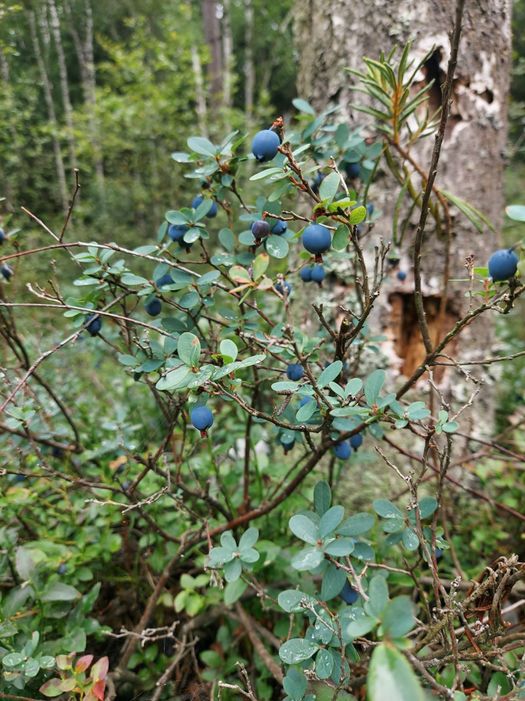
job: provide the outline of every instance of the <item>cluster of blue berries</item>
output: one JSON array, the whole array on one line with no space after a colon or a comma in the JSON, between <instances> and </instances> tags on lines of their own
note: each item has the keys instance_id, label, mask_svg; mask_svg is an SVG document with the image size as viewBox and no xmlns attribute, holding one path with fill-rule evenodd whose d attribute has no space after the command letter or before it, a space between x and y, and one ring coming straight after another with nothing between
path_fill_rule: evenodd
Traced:
<instances>
[{"instance_id":1,"label":"cluster of blue berries","mask_svg":"<svg viewBox=\"0 0 525 701\"><path fill-rule=\"evenodd\" d=\"M325 271L322 265L317 264L313 266L308 266L301 269L300 274L301 279L305 282L317 282L320 286L325 277Z\"/></svg>"},{"instance_id":2,"label":"cluster of blue berries","mask_svg":"<svg viewBox=\"0 0 525 701\"><path fill-rule=\"evenodd\" d=\"M337 442L333 449L334 454L338 459L345 460L349 458L353 451L357 451L358 448L362 445L363 441L363 435L360 433L353 435L349 440Z\"/></svg>"}]
</instances>

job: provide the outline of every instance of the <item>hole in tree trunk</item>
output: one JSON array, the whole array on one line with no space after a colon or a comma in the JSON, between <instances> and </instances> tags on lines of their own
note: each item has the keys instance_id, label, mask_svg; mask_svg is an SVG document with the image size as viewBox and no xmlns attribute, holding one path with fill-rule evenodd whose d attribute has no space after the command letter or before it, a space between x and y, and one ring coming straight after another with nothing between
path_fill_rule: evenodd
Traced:
<instances>
[{"instance_id":1,"label":"hole in tree trunk","mask_svg":"<svg viewBox=\"0 0 525 701\"><path fill-rule=\"evenodd\" d=\"M442 58L442 51L439 46L432 53L424 64L423 68L425 75L425 81L428 85L432 80L434 81L428 93L428 107L431 114L442 106L442 93L441 86L445 80L446 76L445 72L441 69L440 65Z\"/></svg>"},{"instance_id":2,"label":"hole in tree trunk","mask_svg":"<svg viewBox=\"0 0 525 701\"><path fill-rule=\"evenodd\" d=\"M390 327L395 351L402 362L400 370L403 375L409 377L423 362L426 354L421 334L419 330L413 292L394 293L388 298L391 305L391 323ZM423 301L431 340L434 346L453 326L459 317L448 303L441 321L440 316L441 296L426 296ZM445 366L436 366L434 373L435 380L440 382L445 370ZM447 350L447 354L454 355L455 345L453 340Z\"/></svg>"}]
</instances>

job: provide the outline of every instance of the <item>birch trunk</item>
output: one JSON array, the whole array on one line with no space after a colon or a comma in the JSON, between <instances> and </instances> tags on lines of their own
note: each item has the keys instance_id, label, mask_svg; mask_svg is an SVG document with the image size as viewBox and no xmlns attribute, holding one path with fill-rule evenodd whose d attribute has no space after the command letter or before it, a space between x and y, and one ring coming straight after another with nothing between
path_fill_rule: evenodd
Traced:
<instances>
[{"instance_id":1,"label":"birch trunk","mask_svg":"<svg viewBox=\"0 0 525 701\"><path fill-rule=\"evenodd\" d=\"M68 198L64 165L63 160L60 143L58 137L58 124L53 100L52 87L47 72L42 53L36 25L35 15L33 11L28 11L27 15L30 31L31 39L40 76L48 115L48 121L51 127L53 148L57 177L58 186L63 209L66 212L68 208Z\"/></svg>"},{"instance_id":2,"label":"birch trunk","mask_svg":"<svg viewBox=\"0 0 525 701\"><path fill-rule=\"evenodd\" d=\"M62 41L60 23L55 0L48 0L50 16L50 23L57 54L62 99L64 110L64 116L67 128L67 136L69 151L70 170L75 169L77 165L75 146L73 116L72 106L70 97L68 75L66 61Z\"/></svg>"},{"instance_id":3,"label":"birch trunk","mask_svg":"<svg viewBox=\"0 0 525 701\"><path fill-rule=\"evenodd\" d=\"M363 4L349 0L310 0L295 5L295 32L300 55L298 84L299 94L320 110L333 102L340 106L345 119L353 129L364 124L364 133L373 133L363 115L352 108L352 102L362 101L364 96L351 90L356 81L344 68L363 70L362 56L376 57L412 40L412 55L420 58L435 46L431 59L426 65L426 80L437 79L429 97L435 108L440 104L442 83L446 72L455 7L454 0L370 0ZM452 110L443 145L436 185L466 200L491 218L499 231L504 209L503 186L503 155L506 142L511 39L511 0L467 0L453 92ZM401 250L401 268L408 272L407 282L400 283L393 272L388 281L390 293L388 302L379 306L375 321L390 338L383 348L402 375L408 375L424 359L424 351L413 308L412 247L416 221L414 216ZM443 301L445 242L434 235L429 221L425 232L422 267L427 316L434 338L444 330L436 327L439 306L445 305L449 327L466 309L465 284L449 284L447 298ZM484 266L491 252L498 244L497 237L487 228L481 235L456 208L450 207L453 220L450 256L450 278L466 278L465 259L472 255L476 266ZM387 174L379 174L369 192L369 198L383 214L366 240L370 250L380 237L391 239L393 205L400 189ZM482 321L467 328L453 352L468 359L486 356L493 339L490 320L485 316ZM447 398L457 406L467 400L472 387L456 369L443 369L438 381ZM433 141L431 137L417 145L412 155L428 171ZM490 425L492 392L485 386L481 404L485 426ZM479 375L490 382L490 372L481 368Z\"/></svg>"}]
</instances>

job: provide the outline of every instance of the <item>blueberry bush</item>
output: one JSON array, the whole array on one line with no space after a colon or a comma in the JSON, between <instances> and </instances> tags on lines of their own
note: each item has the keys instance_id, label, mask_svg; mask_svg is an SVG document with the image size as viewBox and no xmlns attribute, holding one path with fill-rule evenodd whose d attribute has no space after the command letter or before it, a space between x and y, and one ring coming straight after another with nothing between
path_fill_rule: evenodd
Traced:
<instances>
[{"instance_id":1,"label":"blueberry bush","mask_svg":"<svg viewBox=\"0 0 525 701\"><path fill-rule=\"evenodd\" d=\"M171 154L188 179L152 238L131 249L96 231L92 242L75 239L74 199L61 231L54 231L31 212L27 213L43 239L26 246L25 226L9 219L1 236L0 332L4 343L3 354L0 544L0 699L228 699L319 701L525 698L524 627L508 618L525 574L505 520L521 525L519 479L508 488L506 461L521 454L503 441L471 459L485 459L488 496L455 473L463 413L476 401L476 390L459 409L450 407L433 378L441 359L458 363L451 350L474 319L512 313L525 289L520 279L519 244L494 254L483 268L470 266L463 285L469 306L448 333L431 342L423 314L417 318L426 347L425 360L403 381L392 372L371 319L393 284L406 284L407 272L399 268L399 251L412 234L408 220L417 211L428 236L441 234L443 208L453 206L482 230L490 222L472 206L418 178L420 167L409 154L414 144L445 127L446 120L425 110L428 88L413 88L416 69L406 49L367 63L358 84L372 101L361 106L375 126L373 138L347 126L335 109L318 114L306 100L294 100L298 115L290 126L280 118L255 134L231 133L217 144L202 136L188 138L188 151ZM375 234L383 215L371 200L378 169L386 170L400 189L392 241ZM502 554L495 558L459 530L471 520ZM422 304L417 231L414 243L414 298ZM370 500L361 483L369 469L377 474ZM332 300L332 288L344 272L343 302ZM34 258L47 262L38 280L29 275ZM515 222L525 221L523 206L507 210ZM512 362L519 350L486 362ZM504 518L489 523L488 503ZM462 509L464 523L457 526L450 513ZM23 312L39 313L36 329ZM423 392L420 379L430 382L431 394ZM469 507L464 494L479 500Z\"/></svg>"}]
</instances>

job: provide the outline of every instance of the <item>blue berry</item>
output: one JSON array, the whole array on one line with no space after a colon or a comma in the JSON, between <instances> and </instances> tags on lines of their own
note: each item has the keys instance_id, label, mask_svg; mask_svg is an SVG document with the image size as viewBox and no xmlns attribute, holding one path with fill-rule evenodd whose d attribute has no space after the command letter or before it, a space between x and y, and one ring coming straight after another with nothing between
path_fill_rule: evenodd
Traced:
<instances>
[{"instance_id":1,"label":"blue berry","mask_svg":"<svg viewBox=\"0 0 525 701\"><path fill-rule=\"evenodd\" d=\"M513 250L507 249L501 249L493 253L488 262L489 275L494 282L506 280L512 278L516 273L519 260L518 256Z\"/></svg>"},{"instance_id":2,"label":"blue berry","mask_svg":"<svg viewBox=\"0 0 525 701\"><path fill-rule=\"evenodd\" d=\"M283 447L283 448L286 455L294 446L295 442L295 438L293 437L281 436L280 438L280 442Z\"/></svg>"},{"instance_id":3,"label":"blue berry","mask_svg":"<svg viewBox=\"0 0 525 701\"><path fill-rule=\"evenodd\" d=\"M258 220L253 222L251 226L251 231L255 239L259 241L265 237L270 233L270 226L267 221L263 220Z\"/></svg>"},{"instance_id":4,"label":"blue berry","mask_svg":"<svg viewBox=\"0 0 525 701\"><path fill-rule=\"evenodd\" d=\"M320 185L326 176L322 173L318 172L315 176L310 185L312 190L315 194L318 194Z\"/></svg>"},{"instance_id":5,"label":"blue berry","mask_svg":"<svg viewBox=\"0 0 525 701\"><path fill-rule=\"evenodd\" d=\"M369 218L373 213L375 208L373 203L368 203L366 206L367 211Z\"/></svg>"},{"instance_id":6,"label":"blue berry","mask_svg":"<svg viewBox=\"0 0 525 701\"><path fill-rule=\"evenodd\" d=\"M352 452L352 449L349 441L343 441L336 444L333 451L335 455L338 459L345 460L349 458Z\"/></svg>"},{"instance_id":7,"label":"blue berry","mask_svg":"<svg viewBox=\"0 0 525 701\"><path fill-rule=\"evenodd\" d=\"M306 250L317 255L324 253L331 247L331 234L329 229L323 225L315 224L311 224L304 229L302 239L303 245Z\"/></svg>"},{"instance_id":8,"label":"blue berry","mask_svg":"<svg viewBox=\"0 0 525 701\"><path fill-rule=\"evenodd\" d=\"M171 224L168 229L168 235L173 241L180 242L182 241L185 234L188 230L190 228L184 225L179 225Z\"/></svg>"},{"instance_id":9,"label":"blue berry","mask_svg":"<svg viewBox=\"0 0 525 701\"><path fill-rule=\"evenodd\" d=\"M306 267L301 269L300 273L300 277L304 282L308 282L312 280L312 267Z\"/></svg>"},{"instance_id":10,"label":"blue berry","mask_svg":"<svg viewBox=\"0 0 525 701\"><path fill-rule=\"evenodd\" d=\"M401 271L398 271L396 276L398 280L399 280L402 282L406 280L407 274L405 271L399 270Z\"/></svg>"},{"instance_id":11,"label":"blue berry","mask_svg":"<svg viewBox=\"0 0 525 701\"><path fill-rule=\"evenodd\" d=\"M165 286L173 284L173 279L172 279L170 274L166 273L156 280L155 282L158 287L161 288Z\"/></svg>"},{"instance_id":12,"label":"blue berry","mask_svg":"<svg viewBox=\"0 0 525 701\"><path fill-rule=\"evenodd\" d=\"M6 235L3 229L1 227L0 230L0 244L2 244L6 239Z\"/></svg>"},{"instance_id":13,"label":"blue berry","mask_svg":"<svg viewBox=\"0 0 525 701\"><path fill-rule=\"evenodd\" d=\"M356 434L350 438L350 444L352 449L356 450L362 445L363 441L363 436L361 433L357 433L359 434Z\"/></svg>"},{"instance_id":14,"label":"blue berry","mask_svg":"<svg viewBox=\"0 0 525 701\"><path fill-rule=\"evenodd\" d=\"M88 322L86 326L88 333L92 336L96 336L101 331L102 321L101 317L95 314L91 314L86 316L86 322Z\"/></svg>"},{"instance_id":15,"label":"blue berry","mask_svg":"<svg viewBox=\"0 0 525 701\"><path fill-rule=\"evenodd\" d=\"M342 590L339 595L343 600L346 603L350 605L354 604L359 598L359 592L354 588L346 581Z\"/></svg>"},{"instance_id":16,"label":"blue berry","mask_svg":"<svg viewBox=\"0 0 525 701\"><path fill-rule=\"evenodd\" d=\"M301 407L307 404L313 400L313 397L309 396L308 396L301 398L299 405Z\"/></svg>"},{"instance_id":17,"label":"blue berry","mask_svg":"<svg viewBox=\"0 0 525 701\"><path fill-rule=\"evenodd\" d=\"M217 216L218 210L217 202L213 202L211 208L205 216L209 218L213 218ZM193 209L197 209L204 200L204 198L202 195L198 195L192 201L191 205Z\"/></svg>"},{"instance_id":18,"label":"blue berry","mask_svg":"<svg viewBox=\"0 0 525 701\"><path fill-rule=\"evenodd\" d=\"M286 281L283 281L283 285L279 282L275 284L274 289L282 295L285 296L283 295L289 296L291 293L292 289L292 285Z\"/></svg>"},{"instance_id":19,"label":"blue berry","mask_svg":"<svg viewBox=\"0 0 525 701\"><path fill-rule=\"evenodd\" d=\"M281 142L279 136L275 131L267 129L258 132L253 139L251 147L253 154L258 162L266 162L272 160L276 155Z\"/></svg>"},{"instance_id":20,"label":"blue berry","mask_svg":"<svg viewBox=\"0 0 525 701\"><path fill-rule=\"evenodd\" d=\"M148 301L145 307L147 314L153 317L157 316L160 312L162 307L160 299L154 297Z\"/></svg>"},{"instance_id":21,"label":"blue berry","mask_svg":"<svg viewBox=\"0 0 525 701\"><path fill-rule=\"evenodd\" d=\"M61 563L57 569L57 573L60 575L62 575L66 573L67 572L67 568L66 564L62 563Z\"/></svg>"},{"instance_id":22,"label":"blue berry","mask_svg":"<svg viewBox=\"0 0 525 701\"><path fill-rule=\"evenodd\" d=\"M311 280L320 284L324 280L325 276L325 271L322 265L314 265L311 271Z\"/></svg>"},{"instance_id":23,"label":"blue berry","mask_svg":"<svg viewBox=\"0 0 525 701\"><path fill-rule=\"evenodd\" d=\"M8 265L7 264L3 264L0 268L0 273L4 278L5 280L9 281L12 276L13 276L13 272L12 268Z\"/></svg>"},{"instance_id":24,"label":"blue berry","mask_svg":"<svg viewBox=\"0 0 525 701\"><path fill-rule=\"evenodd\" d=\"M443 556L443 550L440 548L436 547L434 552L436 560L438 560L442 558Z\"/></svg>"},{"instance_id":25,"label":"blue berry","mask_svg":"<svg viewBox=\"0 0 525 701\"><path fill-rule=\"evenodd\" d=\"M197 406L191 411L190 416L191 422L193 426L204 434L206 433L207 429L211 427L214 421L212 413L208 407L204 406Z\"/></svg>"},{"instance_id":26,"label":"blue berry","mask_svg":"<svg viewBox=\"0 0 525 701\"><path fill-rule=\"evenodd\" d=\"M359 162L355 162L353 163L349 163L345 164L345 171L348 177L352 179L359 178L361 171L361 167Z\"/></svg>"},{"instance_id":27,"label":"blue berry","mask_svg":"<svg viewBox=\"0 0 525 701\"><path fill-rule=\"evenodd\" d=\"M303 377L304 373L303 367L299 364L290 364L287 368L286 373L287 377L292 381L299 381Z\"/></svg>"},{"instance_id":28,"label":"blue berry","mask_svg":"<svg viewBox=\"0 0 525 701\"><path fill-rule=\"evenodd\" d=\"M277 220L274 225L273 225L271 230L273 235L280 235L284 234L287 230L287 222L284 220Z\"/></svg>"}]
</instances>

